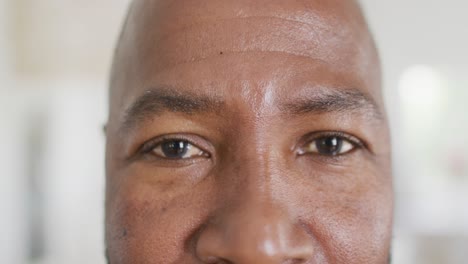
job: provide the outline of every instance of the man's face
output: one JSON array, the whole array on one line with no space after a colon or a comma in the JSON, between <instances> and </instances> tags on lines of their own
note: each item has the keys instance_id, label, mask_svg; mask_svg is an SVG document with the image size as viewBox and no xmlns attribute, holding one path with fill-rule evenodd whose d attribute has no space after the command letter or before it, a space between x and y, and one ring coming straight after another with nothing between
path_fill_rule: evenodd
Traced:
<instances>
[{"instance_id":1,"label":"man's face","mask_svg":"<svg viewBox=\"0 0 468 264\"><path fill-rule=\"evenodd\" d=\"M339 0L268 0L142 1L134 2L119 46L113 72L107 150L106 238L109 262L113 264L180 263L342 263L388 263L392 218L392 191L388 132L381 98L378 59L364 21L355 2Z\"/></svg>"}]
</instances>

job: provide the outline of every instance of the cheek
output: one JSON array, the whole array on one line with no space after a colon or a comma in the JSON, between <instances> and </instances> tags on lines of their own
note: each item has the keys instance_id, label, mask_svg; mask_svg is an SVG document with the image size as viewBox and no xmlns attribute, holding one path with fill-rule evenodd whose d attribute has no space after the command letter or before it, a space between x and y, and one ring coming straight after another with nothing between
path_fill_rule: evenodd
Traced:
<instances>
[{"instance_id":1,"label":"cheek","mask_svg":"<svg viewBox=\"0 0 468 264\"><path fill-rule=\"evenodd\" d=\"M207 200L201 193L187 192L183 194L175 194L168 192L157 192L153 186L134 182L126 182L113 196L113 200L108 202L106 225L106 239L110 264L156 263L189 263L193 262L191 251L192 247L190 238L194 236L208 211Z\"/></svg>"},{"instance_id":2,"label":"cheek","mask_svg":"<svg viewBox=\"0 0 468 264\"><path fill-rule=\"evenodd\" d=\"M301 213L301 219L321 246L327 258L332 263L346 263L350 264L371 263L387 263L391 237L393 197L391 182L386 180L379 180L375 177L368 177L366 181L358 181L348 185L344 179L341 183L332 184L326 180L319 183L315 182L312 186L302 187L298 194L299 203L306 205Z\"/></svg>"}]
</instances>

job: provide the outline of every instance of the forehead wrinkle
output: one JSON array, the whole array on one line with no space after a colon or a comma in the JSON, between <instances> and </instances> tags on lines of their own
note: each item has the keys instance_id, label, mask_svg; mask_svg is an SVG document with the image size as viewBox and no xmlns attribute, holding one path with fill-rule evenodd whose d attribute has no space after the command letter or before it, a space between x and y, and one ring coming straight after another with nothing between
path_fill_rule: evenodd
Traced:
<instances>
[{"instance_id":1,"label":"forehead wrinkle","mask_svg":"<svg viewBox=\"0 0 468 264\"><path fill-rule=\"evenodd\" d=\"M236 56L242 54L252 55L255 54L268 54L270 53L280 55L286 55L292 57L300 58L309 60L313 61L322 65L330 65L330 62L320 58L314 57L308 54L296 53L290 51L272 50L267 50L254 49L250 50L238 51L227 50L223 50L223 56L227 57L233 55L231 56ZM169 71L180 66L188 65L194 63L192 64L200 63L205 61L216 60L220 59L219 54L213 54L208 56L199 58L182 61L171 65L159 71L152 73L155 75L160 75L167 71Z\"/></svg>"},{"instance_id":2,"label":"forehead wrinkle","mask_svg":"<svg viewBox=\"0 0 468 264\"><path fill-rule=\"evenodd\" d=\"M266 16L283 18L305 22L332 21L346 20L348 25L350 20L363 22L358 2L349 0L343 1L340 0L336 1L291 0L287 1L280 0L274 1L271 0L267 1L240 1L225 1L219 0L210 2L202 1L192 1L188 3L185 0L181 1L174 0L172 1L163 1L163 4L157 5L157 10L166 10L161 14L163 18L178 17L190 18L184 21L200 21L209 19L233 16L240 17L257 16L262 17ZM340 5L335 5L337 1ZM149 1L154 3L157 1Z\"/></svg>"},{"instance_id":3,"label":"forehead wrinkle","mask_svg":"<svg viewBox=\"0 0 468 264\"><path fill-rule=\"evenodd\" d=\"M147 47L140 50L140 57L144 60L148 60L148 54L155 54L153 60L160 62L159 68L165 67L183 62L192 61L212 55L219 55L220 51L230 50L231 51L266 50L288 51L300 55L313 55L332 62L346 60L350 55L352 57L359 52L345 52L346 57L338 56L335 54L344 50L357 49L356 45L346 45L353 42L342 31L338 32L334 32L320 28L316 25L308 25L297 22L292 22L288 25L282 20L275 21L273 25L254 23L243 19L244 24L238 27L239 23L235 23L232 34L217 34L221 31L227 30L219 23L211 24L206 28L195 28L174 34L169 35L163 40L156 40L146 43ZM208 43L206 39L212 39ZM304 28L309 26L313 28Z\"/></svg>"},{"instance_id":4,"label":"forehead wrinkle","mask_svg":"<svg viewBox=\"0 0 468 264\"><path fill-rule=\"evenodd\" d=\"M139 9L143 10L143 16L139 15L140 24L147 29L156 25L159 29L154 31L160 32L159 38L161 40L182 30L197 27L206 24L212 24L222 21L261 18L265 18L282 20L288 22L295 22L310 26L321 27L323 30L330 29L335 32L365 27L365 22L359 9L359 5L354 1L337 1L339 4L334 1L311 1L313 0L301 1L268 1L263 4L253 1L219 1L182 1L142 1ZM142 21L141 17L147 17L146 21ZM152 25L146 27L144 23ZM147 30L142 34L147 35ZM161 2L160 4L151 4Z\"/></svg>"},{"instance_id":5,"label":"forehead wrinkle","mask_svg":"<svg viewBox=\"0 0 468 264\"><path fill-rule=\"evenodd\" d=\"M314 21L295 19L287 16L263 15L246 15L244 16L215 18L211 19L207 19L194 23L185 26L177 27L170 28L167 33L162 33L159 40L163 40L168 38L175 34L182 32L187 31L191 29L205 25L211 25L216 22L223 22L249 20L266 20L268 19L273 20L277 20L296 23L304 26L315 27L319 28L323 30L327 30L330 26L330 25L325 24L330 21L325 21L320 16L314 17Z\"/></svg>"}]
</instances>

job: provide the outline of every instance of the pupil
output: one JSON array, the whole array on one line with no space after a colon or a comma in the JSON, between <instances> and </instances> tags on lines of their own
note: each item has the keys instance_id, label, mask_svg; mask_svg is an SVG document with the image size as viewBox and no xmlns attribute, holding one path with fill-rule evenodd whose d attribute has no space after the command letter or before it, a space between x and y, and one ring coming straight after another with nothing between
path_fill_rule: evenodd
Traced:
<instances>
[{"instance_id":1,"label":"pupil","mask_svg":"<svg viewBox=\"0 0 468 264\"><path fill-rule=\"evenodd\" d=\"M185 141L169 141L162 144L162 150L164 154L167 158L180 158L184 156L187 153L188 149L188 143Z\"/></svg>"},{"instance_id":2,"label":"pupil","mask_svg":"<svg viewBox=\"0 0 468 264\"><path fill-rule=\"evenodd\" d=\"M316 146L318 151L320 154L329 155L333 156L339 154L340 150L341 152L342 144L343 144L342 139L341 139L337 137L326 137L321 139L317 140Z\"/></svg>"}]
</instances>

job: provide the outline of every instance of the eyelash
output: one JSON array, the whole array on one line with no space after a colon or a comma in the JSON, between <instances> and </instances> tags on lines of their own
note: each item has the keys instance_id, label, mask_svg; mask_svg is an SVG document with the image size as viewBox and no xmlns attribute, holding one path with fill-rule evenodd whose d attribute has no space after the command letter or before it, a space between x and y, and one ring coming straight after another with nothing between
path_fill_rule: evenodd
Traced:
<instances>
[{"instance_id":1,"label":"eyelash","mask_svg":"<svg viewBox=\"0 0 468 264\"><path fill-rule=\"evenodd\" d=\"M337 165L341 164L345 160L351 157L354 152L361 150L369 150L366 143L358 138L350 134L338 131L320 131L318 132L314 132L304 137L299 142L299 149L297 146L295 149L298 157L308 157L318 162L326 164L333 164ZM324 155L316 153L299 153L302 149L309 144L311 144L316 140L328 137L337 137L347 141L355 148L348 152L340 154L334 156L330 155Z\"/></svg>"},{"instance_id":2,"label":"eyelash","mask_svg":"<svg viewBox=\"0 0 468 264\"><path fill-rule=\"evenodd\" d=\"M155 148L164 143L170 141L185 141L194 146L200 149L205 152L207 152L201 147L186 137L180 136L181 135L175 136L167 135L162 137L153 139L145 143L140 149L139 153L144 154L150 154Z\"/></svg>"},{"instance_id":3,"label":"eyelash","mask_svg":"<svg viewBox=\"0 0 468 264\"><path fill-rule=\"evenodd\" d=\"M299 147L295 147L298 156L314 156L319 157L324 159L328 159L337 160L360 149L367 149L366 144L361 140L356 137L346 133L338 131L321 131L319 132L314 132L310 134L305 136L304 139L299 141ZM327 137L337 137L347 141L354 147L351 151L341 154L334 156L330 156L314 153L299 153L300 150L304 148L305 145L311 144L315 141ZM166 142L171 141L185 141L201 150L205 153L207 153L207 157L211 157L211 154L199 145L189 138L179 135L166 135L161 137L153 139L143 144L139 151L140 155L151 155L155 148Z\"/></svg>"},{"instance_id":4,"label":"eyelash","mask_svg":"<svg viewBox=\"0 0 468 264\"><path fill-rule=\"evenodd\" d=\"M355 147L359 147L362 148L366 147L365 143L356 137L347 133L342 132L338 131L323 131L321 132L314 132L306 137L307 139L306 143L309 142L309 143L315 140L326 137L338 137L346 140L353 144Z\"/></svg>"}]
</instances>

